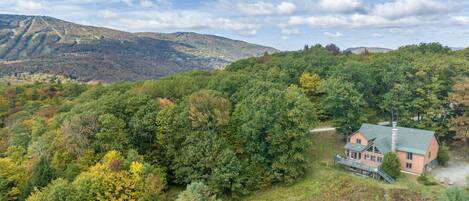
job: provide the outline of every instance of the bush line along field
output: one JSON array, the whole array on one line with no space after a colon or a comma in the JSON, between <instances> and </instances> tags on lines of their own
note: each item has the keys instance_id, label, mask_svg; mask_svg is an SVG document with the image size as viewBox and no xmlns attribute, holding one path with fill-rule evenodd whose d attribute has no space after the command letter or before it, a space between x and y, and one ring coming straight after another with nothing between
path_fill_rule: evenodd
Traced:
<instances>
[{"instance_id":1,"label":"bush line along field","mask_svg":"<svg viewBox=\"0 0 469 201\"><path fill-rule=\"evenodd\" d=\"M399 113L399 125L436 130L442 142L462 139L466 137L458 122L465 122L467 107L464 96L469 66L469 50L454 52L438 44L410 45L387 53L354 55L337 52L335 48L317 45L300 51L270 54L233 63L224 70L187 72L160 79L126 83L88 85L57 80L21 84L13 83L1 85L0 108L0 200L102 200L125 199L154 200L192 200L197 197L206 200L229 199L266 200L270 194L284 192L290 200L314 200L322 197L331 200L364 197L371 200L400 200L397 196L406 195L414 200L435 198L441 187L420 187L415 191L407 189L415 186L415 178L406 176L396 185L384 186L378 182L351 176L331 166L329 159L336 153L341 153L337 139L329 139L320 136L310 135L308 131L320 122L329 122L338 129L339 135L346 135L356 130L364 122L374 122L389 119L391 110ZM291 185L286 192L284 185ZM182 187L183 192L175 192Z\"/></svg>"}]
</instances>

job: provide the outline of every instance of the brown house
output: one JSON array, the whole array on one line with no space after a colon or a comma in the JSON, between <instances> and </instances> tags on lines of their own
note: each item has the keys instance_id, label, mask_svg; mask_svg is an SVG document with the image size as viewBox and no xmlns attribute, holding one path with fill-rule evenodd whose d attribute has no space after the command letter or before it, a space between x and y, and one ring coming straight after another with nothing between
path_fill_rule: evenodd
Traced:
<instances>
[{"instance_id":1,"label":"brown house","mask_svg":"<svg viewBox=\"0 0 469 201\"><path fill-rule=\"evenodd\" d=\"M345 157L340 157L336 156L336 161L350 169L377 177L382 177L386 180L386 175L380 173L380 165L386 153L392 151L398 155L401 165L401 171L406 173L421 174L429 171L437 165L437 156L439 145L433 131L401 127L397 127L397 123L393 122L393 127L368 124L363 124L360 129L350 136L345 146Z\"/></svg>"}]
</instances>

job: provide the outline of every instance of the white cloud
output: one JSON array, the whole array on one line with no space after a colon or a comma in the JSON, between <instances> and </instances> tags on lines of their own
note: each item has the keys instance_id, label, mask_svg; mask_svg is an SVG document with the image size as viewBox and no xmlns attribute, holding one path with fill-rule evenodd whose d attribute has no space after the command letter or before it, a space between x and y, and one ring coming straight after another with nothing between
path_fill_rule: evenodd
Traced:
<instances>
[{"instance_id":1,"label":"white cloud","mask_svg":"<svg viewBox=\"0 0 469 201\"><path fill-rule=\"evenodd\" d=\"M109 10L103 10L98 12L98 16L104 18L115 18L119 16L117 13Z\"/></svg>"},{"instance_id":2,"label":"white cloud","mask_svg":"<svg viewBox=\"0 0 469 201\"><path fill-rule=\"evenodd\" d=\"M290 25L308 25L312 27L342 27L349 28L372 27L383 27L381 28L390 27L400 27L421 25L425 23L419 19L414 17L410 17L398 19L389 19L380 16L357 14L343 16L343 15L335 16L337 15L315 16L306 17L298 16L294 16L290 17L289 22Z\"/></svg>"},{"instance_id":3,"label":"white cloud","mask_svg":"<svg viewBox=\"0 0 469 201\"><path fill-rule=\"evenodd\" d=\"M156 13L150 12L138 12L126 13L119 18L110 22L110 26L122 29L122 28L138 31L156 29L201 29L208 28L232 30L245 33L253 33L258 26L254 24L221 17L214 17L213 15L206 13L194 11L182 11L172 10L174 11L160 12Z\"/></svg>"},{"instance_id":4,"label":"white cloud","mask_svg":"<svg viewBox=\"0 0 469 201\"><path fill-rule=\"evenodd\" d=\"M446 4L440 1L436 0L394 0L396 1L381 4L377 4L372 10L372 14L382 16L389 18L401 18L411 16L415 16L435 14L446 12L450 10L449 3Z\"/></svg>"},{"instance_id":5,"label":"white cloud","mask_svg":"<svg viewBox=\"0 0 469 201\"><path fill-rule=\"evenodd\" d=\"M296 35L301 33L298 29L294 29L282 28L281 31L282 34L285 35Z\"/></svg>"},{"instance_id":6,"label":"white cloud","mask_svg":"<svg viewBox=\"0 0 469 201\"><path fill-rule=\"evenodd\" d=\"M253 36L257 35L257 30L255 29L251 29L253 30L244 30L237 32L241 35L246 36Z\"/></svg>"},{"instance_id":7,"label":"white cloud","mask_svg":"<svg viewBox=\"0 0 469 201\"><path fill-rule=\"evenodd\" d=\"M338 32L333 33L329 32L324 32L324 35L329 38L335 38L342 37L343 35L342 33Z\"/></svg>"},{"instance_id":8,"label":"white cloud","mask_svg":"<svg viewBox=\"0 0 469 201\"><path fill-rule=\"evenodd\" d=\"M119 0L122 2L130 6L134 5L133 4L133 0Z\"/></svg>"},{"instance_id":9,"label":"white cloud","mask_svg":"<svg viewBox=\"0 0 469 201\"><path fill-rule=\"evenodd\" d=\"M384 36L382 34L378 33L373 33L372 35L373 37L377 37L378 38Z\"/></svg>"},{"instance_id":10,"label":"white cloud","mask_svg":"<svg viewBox=\"0 0 469 201\"><path fill-rule=\"evenodd\" d=\"M320 0L319 2L319 6L323 9L328 11L339 12L346 12L344 13L353 12L364 12L366 9L366 5L364 4L359 0Z\"/></svg>"},{"instance_id":11,"label":"white cloud","mask_svg":"<svg viewBox=\"0 0 469 201\"><path fill-rule=\"evenodd\" d=\"M144 7L149 7L154 6L153 2L150 0L140 0L140 5Z\"/></svg>"},{"instance_id":12,"label":"white cloud","mask_svg":"<svg viewBox=\"0 0 469 201\"><path fill-rule=\"evenodd\" d=\"M295 12L296 8L296 5L292 3L288 2L281 2L277 7L277 9L278 13L283 14L290 14L294 12Z\"/></svg>"},{"instance_id":13,"label":"white cloud","mask_svg":"<svg viewBox=\"0 0 469 201\"><path fill-rule=\"evenodd\" d=\"M19 10L25 10L29 11L38 10L42 10L46 8L46 2L42 1L26 0L20 0L16 1L16 9Z\"/></svg>"},{"instance_id":14,"label":"white cloud","mask_svg":"<svg viewBox=\"0 0 469 201\"><path fill-rule=\"evenodd\" d=\"M296 9L296 5L292 3L288 2L281 2L281 3L277 5L260 1L252 4L250 3L241 3L237 4L238 9L243 12L250 15L265 15L284 14L290 14L294 13Z\"/></svg>"},{"instance_id":15,"label":"white cloud","mask_svg":"<svg viewBox=\"0 0 469 201\"><path fill-rule=\"evenodd\" d=\"M469 16L454 16L450 18L452 19L451 20L456 23L462 25L469 25Z\"/></svg>"}]
</instances>

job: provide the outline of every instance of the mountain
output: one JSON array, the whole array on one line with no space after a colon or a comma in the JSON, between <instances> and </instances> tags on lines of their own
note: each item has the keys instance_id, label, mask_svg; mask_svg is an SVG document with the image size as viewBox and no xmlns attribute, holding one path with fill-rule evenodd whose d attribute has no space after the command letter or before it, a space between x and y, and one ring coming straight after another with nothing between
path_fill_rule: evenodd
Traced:
<instances>
[{"instance_id":1,"label":"mountain","mask_svg":"<svg viewBox=\"0 0 469 201\"><path fill-rule=\"evenodd\" d=\"M343 51L346 52L350 52L356 54L360 54L365 52L365 49L369 51L371 53L385 53L391 51L392 51L392 49L376 47L352 47L347 49Z\"/></svg>"},{"instance_id":2,"label":"mountain","mask_svg":"<svg viewBox=\"0 0 469 201\"><path fill-rule=\"evenodd\" d=\"M466 49L463 47L449 47L452 51L457 51Z\"/></svg>"},{"instance_id":3,"label":"mountain","mask_svg":"<svg viewBox=\"0 0 469 201\"><path fill-rule=\"evenodd\" d=\"M156 78L183 71L198 69L211 69L222 68L233 61L243 58L261 55L265 52L276 52L276 49L212 35L205 35L194 33L132 33L97 27L80 25L50 17L40 16L0 15L0 75L9 75L19 73L43 73L63 75L83 81L97 80L107 82Z\"/></svg>"}]
</instances>

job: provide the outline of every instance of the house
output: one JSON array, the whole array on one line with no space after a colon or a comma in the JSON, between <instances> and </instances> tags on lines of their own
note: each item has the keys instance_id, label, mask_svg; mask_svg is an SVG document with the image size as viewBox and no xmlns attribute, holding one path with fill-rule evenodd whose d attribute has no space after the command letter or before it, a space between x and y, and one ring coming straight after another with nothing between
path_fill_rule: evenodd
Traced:
<instances>
[{"instance_id":1,"label":"house","mask_svg":"<svg viewBox=\"0 0 469 201\"><path fill-rule=\"evenodd\" d=\"M392 127L369 124L363 124L360 129L351 135L348 139L344 147L345 151L345 157L336 157L336 161L350 169L365 174L372 175L376 177L386 177L387 175L380 171L379 167L386 153L391 151L396 153L401 163L401 171L414 174L421 174L429 171L437 165L437 157L439 145L433 131L401 127L397 127L397 123L394 121Z\"/></svg>"}]
</instances>

